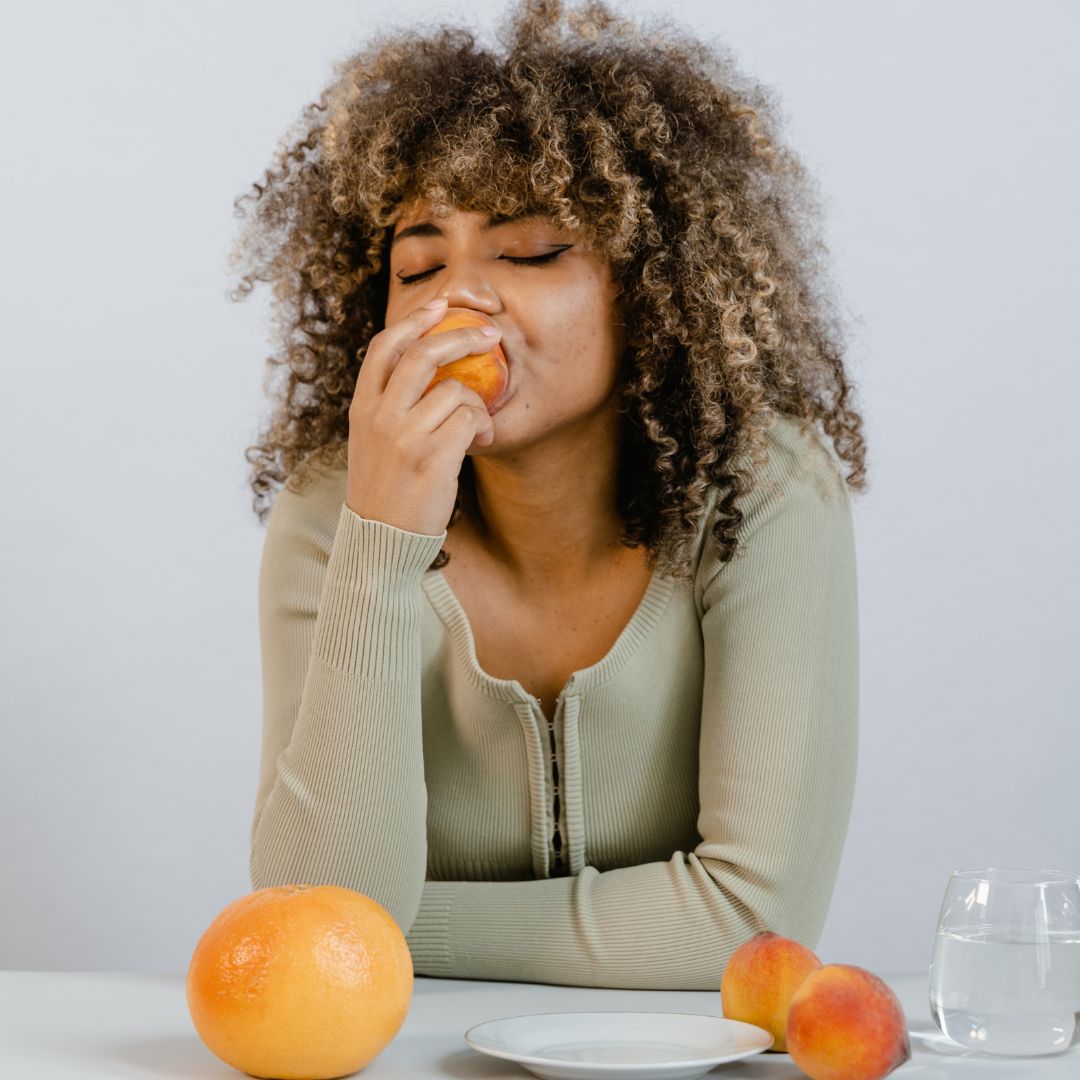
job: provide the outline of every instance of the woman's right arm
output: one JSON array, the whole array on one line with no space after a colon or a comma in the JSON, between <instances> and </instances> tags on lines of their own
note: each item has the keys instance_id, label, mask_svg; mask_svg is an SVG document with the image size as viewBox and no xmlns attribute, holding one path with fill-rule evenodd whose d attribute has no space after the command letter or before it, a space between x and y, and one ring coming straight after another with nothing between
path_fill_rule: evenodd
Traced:
<instances>
[{"instance_id":1,"label":"woman's right arm","mask_svg":"<svg viewBox=\"0 0 1080 1080\"><path fill-rule=\"evenodd\" d=\"M362 364L349 413L348 474L295 491L283 487L271 512L260 571L259 604L264 700L262 763L251 837L250 876L254 889L291 883L336 884L357 890L381 903L407 933L419 907L426 871L426 793L422 755L420 634L421 578L445 541L463 457L475 440L490 441L493 424L477 392L451 377L428 389L438 366L491 347L491 340L472 327L423 336L446 312L420 308L373 336Z\"/></svg>"},{"instance_id":2,"label":"woman's right arm","mask_svg":"<svg viewBox=\"0 0 1080 1080\"><path fill-rule=\"evenodd\" d=\"M301 882L344 885L378 900L407 932L418 908L426 870L426 807L421 734L420 580L447 535L421 535L357 516L340 498L328 503L324 486L298 494L284 488L271 512L260 571L259 615L263 681L263 735L259 785L251 833L250 875L253 888ZM337 521L328 521L336 505Z\"/></svg>"}]
</instances>

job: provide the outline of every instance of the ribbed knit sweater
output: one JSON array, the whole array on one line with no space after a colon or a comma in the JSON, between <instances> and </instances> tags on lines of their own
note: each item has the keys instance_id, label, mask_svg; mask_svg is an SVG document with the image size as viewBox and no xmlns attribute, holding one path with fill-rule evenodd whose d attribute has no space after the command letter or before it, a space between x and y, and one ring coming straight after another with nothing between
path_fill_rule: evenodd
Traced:
<instances>
[{"instance_id":1,"label":"ribbed knit sweater","mask_svg":"<svg viewBox=\"0 0 1080 1080\"><path fill-rule=\"evenodd\" d=\"M744 515L737 557L722 565L710 532L716 518L716 489L698 531L692 584L655 573L637 609L606 656L567 680L551 723L518 680L493 678L478 666L469 620L441 570L428 569L448 534L424 535L361 517L345 505L346 467L327 467L301 490L281 489L268 519L258 584L264 715L260 773L251 832L252 888L300 882L348 886L380 902L403 928L418 975L619 988L716 990L730 953L759 929L770 929L814 948L826 917L847 830L857 762L858 627L854 538L849 497L835 450L816 429L800 437L798 420L782 415L769 431L770 459L741 503Z\"/></svg>"}]
</instances>

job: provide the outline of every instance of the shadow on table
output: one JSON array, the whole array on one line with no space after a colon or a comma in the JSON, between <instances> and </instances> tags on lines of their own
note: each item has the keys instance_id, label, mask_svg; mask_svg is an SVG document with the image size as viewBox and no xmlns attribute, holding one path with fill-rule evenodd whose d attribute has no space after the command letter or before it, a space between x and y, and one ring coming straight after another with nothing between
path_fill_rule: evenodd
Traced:
<instances>
[{"instance_id":1,"label":"shadow on table","mask_svg":"<svg viewBox=\"0 0 1080 1080\"><path fill-rule=\"evenodd\" d=\"M703 1075L721 1080L806 1080L806 1075L794 1065L788 1054L765 1055L761 1054L745 1060L717 1066ZM439 1058L438 1065L448 1076L463 1080L489 1080L496 1077L502 1078L512 1075L527 1078L532 1076L523 1066L510 1060L498 1059L467 1049Z\"/></svg>"},{"instance_id":2,"label":"shadow on table","mask_svg":"<svg viewBox=\"0 0 1080 1080\"><path fill-rule=\"evenodd\" d=\"M523 1078L532 1075L516 1062L495 1058L467 1048L444 1056L438 1059L438 1066L446 1075L463 1080L484 1080L495 1077L504 1077L514 1070L518 1070Z\"/></svg>"},{"instance_id":3,"label":"shadow on table","mask_svg":"<svg viewBox=\"0 0 1080 1080\"><path fill-rule=\"evenodd\" d=\"M124 1041L71 1041L61 1045L54 1043L50 1050L50 1055L65 1054L78 1062L80 1070L88 1070L111 1079L129 1077L141 1080L168 1080L208 1078L212 1080L236 1080L238 1073L211 1053L196 1036L162 1035Z\"/></svg>"}]
</instances>

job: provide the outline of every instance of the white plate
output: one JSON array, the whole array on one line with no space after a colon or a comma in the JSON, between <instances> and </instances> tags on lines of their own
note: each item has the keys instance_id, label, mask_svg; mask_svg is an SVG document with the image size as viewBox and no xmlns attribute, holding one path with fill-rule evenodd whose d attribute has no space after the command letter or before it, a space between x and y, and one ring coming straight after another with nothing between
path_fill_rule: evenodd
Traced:
<instances>
[{"instance_id":1,"label":"white plate","mask_svg":"<svg viewBox=\"0 0 1080 1080\"><path fill-rule=\"evenodd\" d=\"M771 1033L748 1023L709 1015L654 1012L566 1012L533 1014L485 1021L465 1031L465 1041L476 1051L517 1062L543 1080L654 1080L693 1080L720 1064L739 1060L770 1049L774 1041Z\"/></svg>"}]
</instances>

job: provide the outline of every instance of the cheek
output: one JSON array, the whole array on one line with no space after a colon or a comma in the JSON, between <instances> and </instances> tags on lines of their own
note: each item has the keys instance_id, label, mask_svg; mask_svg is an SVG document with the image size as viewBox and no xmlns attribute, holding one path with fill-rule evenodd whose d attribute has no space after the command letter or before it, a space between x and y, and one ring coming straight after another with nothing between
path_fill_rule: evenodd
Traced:
<instances>
[{"instance_id":1,"label":"cheek","mask_svg":"<svg viewBox=\"0 0 1080 1080\"><path fill-rule=\"evenodd\" d=\"M579 375L610 366L612 355L622 352L612 304L598 279L594 277L576 281L565 289L559 290L543 302L543 309L535 312L539 317L537 325L543 328L543 338L536 343L537 350L553 364L570 369Z\"/></svg>"},{"instance_id":2,"label":"cheek","mask_svg":"<svg viewBox=\"0 0 1080 1080\"><path fill-rule=\"evenodd\" d=\"M563 335L565 359L565 364L573 368L574 372L590 382L607 382L617 363L622 347L617 335L617 329L612 323L612 311L594 298L590 303L581 305L566 321L566 330Z\"/></svg>"},{"instance_id":3,"label":"cheek","mask_svg":"<svg viewBox=\"0 0 1080 1080\"><path fill-rule=\"evenodd\" d=\"M409 311L409 305L402 301L400 297L389 296L384 316L384 326L388 326L392 325L401 319Z\"/></svg>"},{"instance_id":4,"label":"cheek","mask_svg":"<svg viewBox=\"0 0 1080 1080\"><path fill-rule=\"evenodd\" d=\"M545 402L558 403L573 412L599 404L609 396L618 378L621 351L608 331L591 320L578 326L567 325L564 331L550 340L525 380L537 391L533 405L538 408Z\"/></svg>"}]
</instances>

